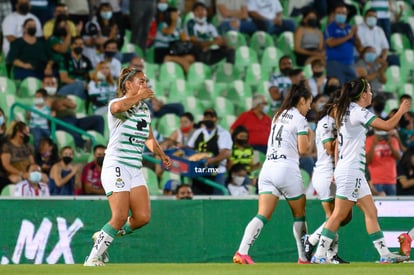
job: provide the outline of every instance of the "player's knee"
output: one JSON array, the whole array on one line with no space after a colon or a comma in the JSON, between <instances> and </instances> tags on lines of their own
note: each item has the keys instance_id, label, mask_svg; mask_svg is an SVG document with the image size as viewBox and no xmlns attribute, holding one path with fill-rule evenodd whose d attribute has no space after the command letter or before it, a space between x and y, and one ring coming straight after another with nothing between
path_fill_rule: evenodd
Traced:
<instances>
[{"instance_id":1,"label":"player's knee","mask_svg":"<svg viewBox=\"0 0 414 275\"><path fill-rule=\"evenodd\" d=\"M131 227L135 229L143 226L149 223L151 218L151 217L150 213L140 213L138 214L134 214L132 218L130 218Z\"/></svg>"}]
</instances>

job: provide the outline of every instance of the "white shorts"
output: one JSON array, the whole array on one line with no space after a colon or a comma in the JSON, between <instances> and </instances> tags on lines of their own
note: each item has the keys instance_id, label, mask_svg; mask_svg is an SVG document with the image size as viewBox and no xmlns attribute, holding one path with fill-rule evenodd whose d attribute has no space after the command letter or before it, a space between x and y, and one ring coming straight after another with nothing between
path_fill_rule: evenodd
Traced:
<instances>
[{"instance_id":1,"label":"white shorts","mask_svg":"<svg viewBox=\"0 0 414 275\"><path fill-rule=\"evenodd\" d=\"M272 194L278 197L283 196L287 199L297 199L303 195L304 195L304 190L302 178L299 167L294 168L290 167L282 166L280 164L268 163L265 162L258 177L259 194Z\"/></svg>"},{"instance_id":2,"label":"white shorts","mask_svg":"<svg viewBox=\"0 0 414 275\"><path fill-rule=\"evenodd\" d=\"M104 189L107 196L111 195L114 192L130 191L132 188L140 186L146 186L146 181L141 170L136 168L133 168L118 164L112 164L102 167L101 179L102 185Z\"/></svg>"},{"instance_id":3,"label":"white shorts","mask_svg":"<svg viewBox=\"0 0 414 275\"><path fill-rule=\"evenodd\" d=\"M335 196L336 188L336 184L332 183L333 177L333 172L322 171L320 172L316 170L317 171L314 170L312 177L312 184L317 193L318 196L321 201L326 202L333 201L333 200Z\"/></svg>"},{"instance_id":4,"label":"white shorts","mask_svg":"<svg viewBox=\"0 0 414 275\"><path fill-rule=\"evenodd\" d=\"M350 171L347 173L339 173L335 172L335 181L337 190L336 191L336 197L343 199L345 199L356 202L359 199L364 197L368 195L372 195L368 184L366 180L365 175L362 171L357 170L355 171Z\"/></svg>"}]
</instances>

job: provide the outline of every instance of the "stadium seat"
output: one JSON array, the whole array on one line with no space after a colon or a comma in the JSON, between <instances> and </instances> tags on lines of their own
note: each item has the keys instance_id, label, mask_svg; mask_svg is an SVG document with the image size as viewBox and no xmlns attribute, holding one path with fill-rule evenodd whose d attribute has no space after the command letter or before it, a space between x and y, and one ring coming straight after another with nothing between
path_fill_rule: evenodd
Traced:
<instances>
[{"instance_id":1,"label":"stadium seat","mask_svg":"<svg viewBox=\"0 0 414 275\"><path fill-rule=\"evenodd\" d=\"M236 115L240 115L243 112L250 110L252 107L252 98L250 97L244 97L246 98L242 98L241 100L237 102L236 107Z\"/></svg>"},{"instance_id":2,"label":"stadium seat","mask_svg":"<svg viewBox=\"0 0 414 275\"><path fill-rule=\"evenodd\" d=\"M158 64L148 63L146 63L145 66L145 74L147 77L148 78L154 80L158 80L159 71L160 67Z\"/></svg>"},{"instance_id":3,"label":"stadium seat","mask_svg":"<svg viewBox=\"0 0 414 275\"><path fill-rule=\"evenodd\" d=\"M220 96L221 92L225 90L227 86L227 83L220 83L215 81L211 79L207 79L203 81L203 86L199 90L195 91L195 95L199 100L204 101L212 101L215 97Z\"/></svg>"},{"instance_id":4,"label":"stadium seat","mask_svg":"<svg viewBox=\"0 0 414 275\"><path fill-rule=\"evenodd\" d=\"M269 91L268 93L269 85L269 81L262 81L259 85L256 91L255 90L255 94L261 94L267 96L265 97L269 97Z\"/></svg>"},{"instance_id":5,"label":"stadium seat","mask_svg":"<svg viewBox=\"0 0 414 275\"><path fill-rule=\"evenodd\" d=\"M400 73L400 67L395 65L391 66L389 66L386 70L385 74L386 74L387 81L384 87L385 91L396 93L397 91L405 80L401 74Z\"/></svg>"},{"instance_id":6,"label":"stadium seat","mask_svg":"<svg viewBox=\"0 0 414 275\"><path fill-rule=\"evenodd\" d=\"M252 49L247 46L242 46L238 48L237 47L235 54L235 66L242 70L243 67L243 70L252 63L257 63L258 61L258 57L256 52Z\"/></svg>"},{"instance_id":7,"label":"stadium seat","mask_svg":"<svg viewBox=\"0 0 414 275\"><path fill-rule=\"evenodd\" d=\"M288 55L292 56L292 55L294 51L294 39L293 32L288 31L284 31L286 32L281 33L277 39L277 44L276 44L281 51L286 55Z\"/></svg>"},{"instance_id":8,"label":"stadium seat","mask_svg":"<svg viewBox=\"0 0 414 275\"><path fill-rule=\"evenodd\" d=\"M87 115L86 107L85 104L85 100L75 95L68 95L68 98L72 99L76 104L76 116L79 117L83 117Z\"/></svg>"},{"instance_id":9,"label":"stadium seat","mask_svg":"<svg viewBox=\"0 0 414 275\"><path fill-rule=\"evenodd\" d=\"M105 138L105 136L96 131L90 130L86 132L90 134L95 138L96 142L96 145L101 144L106 146L108 143L108 139ZM83 139L89 139L89 137L85 136L83 136ZM93 149L92 147L91 149Z\"/></svg>"},{"instance_id":10,"label":"stadium seat","mask_svg":"<svg viewBox=\"0 0 414 275\"><path fill-rule=\"evenodd\" d=\"M154 63L155 61L154 54L155 56L155 51L154 47L149 47L151 48L147 48L145 54L145 59L147 62Z\"/></svg>"},{"instance_id":11,"label":"stadium seat","mask_svg":"<svg viewBox=\"0 0 414 275\"><path fill-rule=\"evenodd\" d=\"M384 111L388 114L390 113L390 111L394 109L398 109L399 107L398 100L396 99L387 99L385 105Z\"/></svg>"},{"instance_id":12,"label":"stadium seat","mask_svg":"<svg viewBox=\"0 0 414 275\"><path fill-rule=\"evenodd\" d=\"M249 85L253 90L256 90L257 86L261 83L262 80L265 80L262 78L267 76L265 75L263 76L261 68L261 65L258 63L252 63L251 65L247 67L245 77L245 83ZM264 78L267 79L269 78Z\"/></svg>"},{"instance_id":13,"label":"stadium seat","mask_svg":"<svg viewBox=\"0 0 414 275\"><path fill-rule=\"evenodd\" d=\"M134 53L138 56L142 57L144 56L143 53L142 49L138 46L132 43L124 43L123 47L121 49L121 53Z\"/></svg>"},{"instance_id":14,"label":"stadium seat","mask_svg":"<svg viewBox=\"0 0 414 275\"><path fill-rule=\"evenodd\" d=\"M411 83L405 83L400 87L399 92L399 96L406 95L411 95L409 96L414 97L414 85Z\"/></svg>"},{"instance_id":15,"label":"stadium seat","mask_svg":"<svg viewBox=\"0 0 414 275\"><path fill-rule=\"evenodd\" d=\"M65 131L62 130L58 130L54 133L56 134L56 139L55 141L57 146L59 150L64 147L67 146L74 148L76 147L74 139L72 135Z\"/></svg>"},{"instance_id":16,"label":"stadium seat","mask_svg":"<svg viewBox=\"0 0 414 275\"><path fill-rule=\"evenodd\" d=\"M229 130L231 126L237 118L235 115L228 115L221 117L219 120L219 124L223 129L228 130Z\"/></svg>"},{"instance_id":17,"label":"stadium seat","mask_svg":"<svg viewBox=\"0 0 414 275\"><path fill-rule=\"evenodd\" d=\"M274 72L278 70L279 62L280 57L283 55L281 51L281 50L276 47L267 47L264 51L261 60L261 68L263 72L264 73L268 74L268 78L266 80L270 79L270 75Z\"/></svg>"},{"instance_id":18,"label":"stadium seat","mask_svg":"<svg viewBox=\"0 0 414 275\"><path fill-rule=\"evenodd\" d=\"M186 80L185 79L184 72L181 66L176 63L172 62L164 62L160 67L159 81L163 87L167 87L173 82L178 79Z\"/></svg>"},{"instance_id":19,"label":"stadium seat","mask_svg":"<svg viewBox=\"0 0 414 275\"><path fill-rule=\"evenodd\" d=\"M7 77L0 76L0 94L9 94L16 95L16 87L15 82L11 79Z\"/></svg>"},{"instance_id":20,"label":"stadium seat","mask_svg":"<svg viewBox=\"0 0 414 275\"><path fill-rule=\"evenodd\" d=\"M161 189L164 189L164 187L167 181L172 180L178 180L176 181L180 182L180 175L178 174L176 174L166 170L164 170L161 177L161 181L160 183Z\"/></svg>"},{"instance_id":21,"label":"stadium seat","mask_svg":"<svg viewBox=\"0 0 414 275\"><path fill-rule=\"evenodd\" d=\"M412 8L409 3L405 2L407 1L403 1L399 0L401 1L392 1L395 3L394 6L395 8L396 6L398 11L399 11L401 6L402 8L402 14L400 20L406 22L409 20L407 19L413 15Z\"/></svg>"},{"instance_id":22,"label":"stadium seat","mask_svg":"<svg viewBox=\"0 0 414 275\"><path fill-rule=\"evenodd\" d=\"M225 115L234 115L235 113L235 107L233 103L225 97L216 97L212 103L214 107L219 114L219 118L220 116L222 117ZM220 115L220 113L222 114L224 115Z\"/></svg>"},{"instance_id":23,"label":"stadium seat","mask_svg":"<svg viewBox=\"0 0 414 275\"><path fill-rule=\"evenodd\" d=\"M405 49L410 49L410 43L406 35L399 33L395 33L391 34L391 48L395 50L396 52L400 54L404 52Z\"/></svg>"},{"instance_id":24,"label":"stadium seat","mask_svg":"<svg viewBox=\"0 0 414 275\"><path fill-rule=\"evenodd\" d=\"M42 81L34 77L28 77L21 81L18 92L18 96L21 97L32 97L34 96L36 91L42 87Z\"/></svg>"},{"instance_id":25,"label":"stadium seat","mask_svg":"<svg viewBox=\"0 0 414 275\"><path fill-rule=\"evenodd\" d=\"M229 84L228 89L224 91L221 95L232 102L233 104L237 104L241 99L247 98L251 98L252 96L252 91L249 85L247 85L244 81L240 80L236 80Z\"/></svg>"},{"instance_id":26,"label":"stadium seat","mask_svg":"<svg viewBox=\"0 0 414 275\"><path fill-rule=\"evenodd\" d=\"M158 119L158 123L156 128L161 135L165 137L169 137L172 132L180 127L180 121L179 117L174 114L167 114Z\"/></svg>"},{"instance_id":27,"label":"stadium seat","mask_svg":"<svg viewBox=\"0 0 414 275\"><path fill-rule=\"evenodd\" d=\"M188 89L186 82L184 79L178 79L170 83L169 90L167 87L166 91L168 102L181 102L186 96L191 95L192 95L192 91Z\"/></svg>"},{"instance_id":28,"label":"stadium seat","mask_svg":"<svg viewBox=\"0 0 414 275\"><path fill-rule=\"evenodd\" d=\"M10 110L11 106L15 103L16 99L16 96L12 94L2 94L0 93L1 98L0 101L0 108L2 108L4 112L6 117L10 117Z\"/></svg>"},{"instance_id":29,"label":"stadium seat","mask_svg":"<svg viewBox=\"0 0 414 275\"><path fill-rule=\"evenodd\" d=\"M406 49L401 53L400 58L401 69L403 69L407 70L412 73L414 70L414 50L412 49Z\"/></svg>"},{"instance_id":30,"label":"stadium seat","mask_svg":"<svg viewBox=\"0 0 414 275\"><path fill-rule=\"evenodd\" d=\"M303 72L305 76L305 79L307 79L311 78L313 74L312 69L312 68L311 64L308 64L303 67Z\"/></svg>"},{"instance_id":31,"label":"stadium seat","mask_svg":"<svg viewBox=\"0 0 414 275\"><path fill-rule=\"evenodd\" d=\"M228 46L232 47L235 49L236 49L242 46L246 46L247 44L245 37L240 32L234 31L228 31L224 36L226 42Z\"/></svg>"},{"instance_id":32,"label":"stadium seat","mask_svg":"<svg viewBox=\"0 0 414 275\"><path fill-rule=\"evenodd\" d=\"M206 79L210 79L212 74L212 72L210 66L200 62L194 62L190 67L188 72L187 75L187 85L193 89L198 89L202 85L204 80Z\"/></svg>"},{"instance_id":33,"label":"stadium seat","mask_svg":"<svg viewBox=\"0 0 414 275\"><path fill-rule=\"evenodd\" d=\"M194 115L198 115L203 114L204 108L203 104L199 101L199 99L193 96L186 96L180 101L184 106L184 108L186 112L190 112Z\"/></svg>"},{"instance_id":34,"label":"stadium seat","mask_svg":"<svg viewBox=\"0 0 414 275\"><path fill-rule=\"evenodd\" d=\"M272 36L269 34L263 31L256 31L252 36L249 43L249 47L254 50L255 50L258 55L259 59L262 56L263 52L267 47L274 46L274 42Z\"/></svg>"},{"instance_id":35,"label":"stadium seat","mask_svg":"<svg viewBox=\"0 0 414 275\"><path fill-rule=\"evenodd\" d=\"M232 81L240 78L241 72L239 68L230 63L219 62L214 73L214 78L216 82L228 83Z\"/></svg>"},{"instance_id":36,"label":"stadium seat","mask_svg":"<svg viewBox=\"0 0 414 275\"><path fill-rule=\"evenodd\" d=\"M147 167L143 167L141 170L146 181L149 193L154 196L161 195L162 193L159 187L158 180L156 173L154 171Z\"/></svg>"},{"instance_id":37,"label":"stadium seat","mask_svg":"<svg viewBox=\"0 0 414 275\"><path fill-rule=\"evenodd\" d=\"M2 190L0 195L3 196L13 196L14 194L15 189L16 185L14 184L9 184L5 186Z\"/></svg>"}]
</instances>

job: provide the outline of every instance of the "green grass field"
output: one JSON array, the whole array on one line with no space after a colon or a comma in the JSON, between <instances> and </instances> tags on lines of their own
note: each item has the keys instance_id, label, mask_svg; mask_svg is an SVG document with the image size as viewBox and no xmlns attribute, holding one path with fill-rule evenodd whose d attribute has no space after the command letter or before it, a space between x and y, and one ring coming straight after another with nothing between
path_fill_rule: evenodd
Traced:
<instances>
[{"instance_id":1,"label":"green grass field","mask_svg":"<svg viewBox=\"0 0 414 275\"><path fill-rule=\"evenodd\" d=\"M291 275L298 274L302 275L345 274L385 275L404 274L413 274L414 266L408 263L396 264L355 263L347 265L299 265L292 263L261 263L253 265L217 264L155 264L109 264L104 267L84 267L78 264L76 265L6 265L0 266L0 274L40 274L44 275L49 274L97 274L102 275L109 274L113 275L134 274L190 274L194 275L215 274L235 274L239 275L250 274L260 275L265 274L287 274Z\"/></svg>"}]
</instances>

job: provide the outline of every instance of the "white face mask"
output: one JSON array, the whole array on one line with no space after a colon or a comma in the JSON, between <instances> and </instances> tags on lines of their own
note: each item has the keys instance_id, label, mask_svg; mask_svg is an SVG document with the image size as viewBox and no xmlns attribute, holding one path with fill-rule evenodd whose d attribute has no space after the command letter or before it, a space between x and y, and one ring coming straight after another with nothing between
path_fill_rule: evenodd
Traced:
<instances>
[{"instance_id":1,"label":"white face mask","mask_svg":"<svg viewBox=\"0 0 414 275\"><path fill-rule=\"evenodd\" d=\"M41 180L42 176L41 172L37 171L34 171L30 172L29 176L29 180L34 183L39 183Z\"/></svg>"},{"instance_id":2,"label":"white face mask","mask_svg":"<svg viewBox=\"0 0 414 275\"><path fill-rule=\"evenodd\" d=\"M107 80L106 79L106 78L104 74L100 71L98 71L97 74L97 79L101 81Z\"/></svg>"},{"instance_id":3,"label":"white face mask","mask_svg":"<svg viewBox=\"0 0 414 275\"><path fill-rule=\"evenodd\" d=\"M238 186L244 185L243 184L245 180L245 177L241 176L234 176L233 179L233 183L237 185Z\"/></svg>"},{"instance_id":4,"label":"white face mask","mask_svg":"<svg viewBox=\"0 0 414 275\"><path fill-rule=\"evenodd\" d=\"M34 98L34 104L37 105L43 105L44 103L44 99L42 98Z\"/></svg>"},{"instance_id":5,"label":"white face mask","mask_svg":"<svg viewBox=\"0 0 414 275\"><path fill-rule=\"evenodd\" d=\"M195 17L194 20L199 24L203 24L207 22L207 18L205 17L201 18Z\"/></svg>"},{"instance_id":6,"label":"white face mask","mask_svg":"<svg viewBox=\"0 0 414 275\"><path fill-rule=\"evenodd\" d=\"M269 104L268 104L264 106L262 110L265 114L269 113L270 109L270 108Z\"/></svg>"},{"instance_id":7,"label":"white face mask","mask_svg":"<svg viewBox=\"0 0 414 275\"><path fill-rule=\"evenodd\" d=\"M46 90L48 95L51 96L55 95L57 90L57 88L55 87L49 87L51 86L43 88Z\"/></svg>"}]
</instances>

